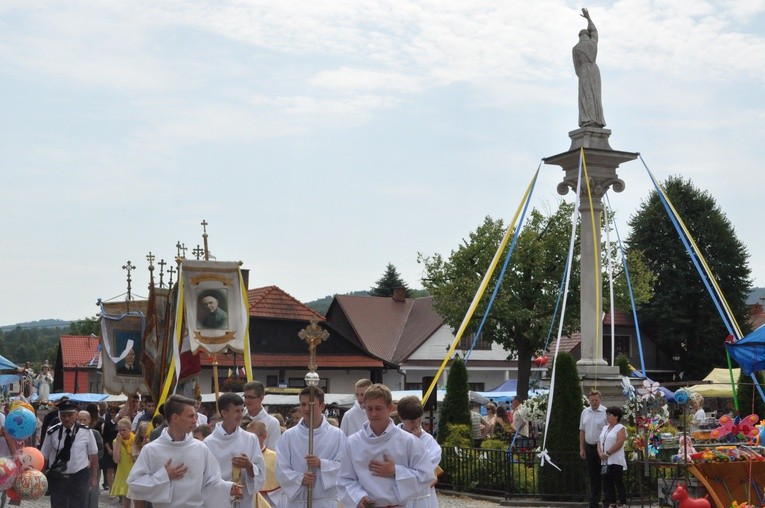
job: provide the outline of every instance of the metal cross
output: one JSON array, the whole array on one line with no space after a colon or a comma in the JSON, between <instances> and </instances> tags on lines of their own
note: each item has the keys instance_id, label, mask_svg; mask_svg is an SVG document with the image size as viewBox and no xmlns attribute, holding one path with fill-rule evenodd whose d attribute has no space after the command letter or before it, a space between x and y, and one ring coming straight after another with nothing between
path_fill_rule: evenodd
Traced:
<instances>
[{"instance_id":1,"label":"metal cross","mask_svg":"<svg viewBox=\"0 0 765 508\"><path fill-rule=\"evenodd\" d=\"M201 224L203 227L203 234L206 235L206 226L209 224L205 221L207 220L202 219L204 220L201 223Z\"/></svg>"},{"instance_id":2,"label":"metal cross","mask_svg":"<svg viewBox=\"0 0 765 508\"><path fill-rule=\"evenodd\" d=\"M146 257L147 261L149 261L149 270L153 270L153 263L156 258L156 257L150 250L148 254Z\"/></svg>"},{"instance_id":3,"label":"metal cross","mask_svg":"<svg viewBox=\"0 0 765 508\"><path fill-rule=\"evenodd\" d=\"M176 245L177 251L177 257L180 258L185 258L185 253L186 255L187 248L185 245L185 243L181 243L179 240Z\"/></svg>"},{"instance_id":4,"label":"metal cross","mask_svg":"<svg viewBox=\"0 0 765 508\"><path fill-rule=\"evenodd\" d=\"M316 357L316 349L319 344L327 339L330 334L319 326L317 317L313 316L310 320L310 324L298 333L299 338L305 341L309 349L309 363L308 367L309 371L314 372L317 370Z\"/></svg>"},{"instance_id":5,"label":"metal cross","mask_svg":"<svg viewBox=\"0 0 765 508\"><path fill-rule=\"evenodd\" d=\"M204 254L204 251L198 244L196 248L192 250L192 254L196 257L197 260L200 260L202 255Z\"/></svg>"},{"instance_id":6,"label":"metal cross","mask_svg":"<svg viewBox=\"0 0 765 508\"><path fill-rule=\"evenodd\" d=\"M160 288L164 287L163 280L164 272L164 268L166 264L166 262L162 258L158 263L159 268L160 266L159 281L159 286Z\"/></svg>"},{"instance_id":7,"label":"metal cross","mask_svg":"<svg viewBox=\"0 0 765 508\"><path fill-rule=\"evenodd\" d=\"M177 272L176 271L172 266L168 269L169 275L169 280L168 285L171 289L172 288L173 282L173 274Z\"/></svg>"},{"instance_id":8,"label":"metal cross","mask_svg":"<svg viewBox=\"0 0 765 508\"><path fill-rule=\"evenodd\" d=\"M128 302L132 300L131 289L131 271L135 268L129 259L126 264L121 267L127 271L127 297L126 299Z\"/></svg>"}]
</instances>

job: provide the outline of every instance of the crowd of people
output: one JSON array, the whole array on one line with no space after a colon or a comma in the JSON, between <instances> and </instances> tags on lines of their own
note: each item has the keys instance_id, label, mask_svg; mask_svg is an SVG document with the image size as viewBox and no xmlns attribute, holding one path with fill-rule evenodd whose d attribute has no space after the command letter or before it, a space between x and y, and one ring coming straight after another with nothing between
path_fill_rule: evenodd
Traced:
<instances>
[{"instance_id":1,"label":"crowd of people","mask_svg":"<svg viewBox=\"0 0 765 508\"><path fill-rule=\"evenodd\" d=\"M442 449L422 426L423 409L418 397L405 397L395 405L388 387L364 379L355 384L356 401L340 422L328 416L322 389L308 386L299 393L299 406L292 408L286 420L280 414L269 414L262 405L266 388L257 380L244 385L243 396L226 392L217 399L218 412L207 417L200 410L201 401L172 394L158 409L150 397L132 398L121 406L90 404L83 410L64 396L40 422L39 444L45 460L51 508L96 507L103 490L124 507L303 507L310 496L314 508L404 506L422 508L439 506L434 489ZM398 425L390 416L397 416Z\"/></svg>"}]
</instances>

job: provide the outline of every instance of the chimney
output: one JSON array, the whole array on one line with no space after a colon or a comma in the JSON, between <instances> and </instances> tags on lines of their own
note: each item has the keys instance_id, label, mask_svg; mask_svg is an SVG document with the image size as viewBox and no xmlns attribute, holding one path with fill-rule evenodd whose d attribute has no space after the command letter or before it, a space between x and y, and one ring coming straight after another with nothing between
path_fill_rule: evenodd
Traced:
<instances>
[{"instance_id":1,"label":"chimney","mask_svg":"<svg viewBox=\"0 0 765 508\"><path fill-rule=\"evenodd\" d=\"M406 301L406 289L403 287L397 287L393 289L393 293L392 298L394 302L397 302L402 303Z\"/></svg>"}]
</instances>

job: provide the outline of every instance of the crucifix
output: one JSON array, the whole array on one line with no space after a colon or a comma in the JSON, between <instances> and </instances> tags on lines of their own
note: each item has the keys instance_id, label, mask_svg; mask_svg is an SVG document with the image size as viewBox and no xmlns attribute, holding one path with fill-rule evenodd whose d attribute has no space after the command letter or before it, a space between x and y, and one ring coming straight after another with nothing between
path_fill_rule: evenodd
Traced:
<instances>
[{"instance_id":1,"label":"crucifix","mask_svg":"<svg viewBox=\"0 0 765 508\"><path fill-rule=\"evenodd\" d=\"M159 286L160 288L164 287L163 279L164 273L164 268L166 264L166 263L163 258L158 262L159 268L160 266L159 281Z\"/></svg>"},{"instance_id":2,"label":"crucifix","mask_svg":"<svg viewBox=\"0 0 765 508\"><path fill-rule=\"evenodd\" d=\"M126 264L121 267L127 271L127 294L126 298L127 304L127 309L129 313L129 304L132 299L131 290L131 271L135 268L129 259Z\"/></svg>"},{"instance_id":3,"label":"crucifix","mask_svg":"<svg viewBox=\"0 0 765 508\"><path fill-rule=\"evenodd\" d=\"M168 287L172 288L173 282L173 274L177 272L176 271L172 266L168 269L169 274L169 278Z\"/></svg>"},{"instance_id":4,"label":"crucifix","mask_svg":"<svg viewBox=\"0 0 765 508\"><path fill-rule=\"evenodd\" d=\"M192 250L192 253L198 261L199 261L204 253L204 251L198 244L196 248Z\"/></svg>"},{"instance_id":5,"label":"crucifix","mask_svg":"<svg viewBox=\"0 0 765 508\"><path fill-rule=\"evenodd\" d=\"M146 258L149 263L148 269L150 273L150 282L149 287L153 287L154 283L154 267L153 263L156 257L155 256L150 250Z\"/></svg>"},{"instance_id":6,"label":"crucifix","mask_svg":"<svg viewBox=\"0 0 765 508\"><path fill-rule=\"evenodd\" d=\"M305 377L305 382L307 386L314 387L319 384L320 378L317 372L316 349L320 343L324 341L329 337L329 333L318 325L318 318L314 315L310 320L310 324L298 333L299 338L307 343L309 351L309 360L308 367L309 371ZM313 456L314 420L314 412L315 400L314 391L310 389L309 396L309 403L308 426L309 430L308 439L308 454ZM306 508L312 508L313 485L307 485L307 491Z\"/></svg>"},{"instance_id":7,"label":"crucifix","mask_svg":"<svg viewBox=\"0 0 765 508\"><path fill-rule=\"evenodd\" d=\"M204 254L204 258L206 261L209 260L208 237L208 235L206 231L206 227L208 224L204 218L201 224L203 227L203 234Z\"/></svg>"}]
</instances>

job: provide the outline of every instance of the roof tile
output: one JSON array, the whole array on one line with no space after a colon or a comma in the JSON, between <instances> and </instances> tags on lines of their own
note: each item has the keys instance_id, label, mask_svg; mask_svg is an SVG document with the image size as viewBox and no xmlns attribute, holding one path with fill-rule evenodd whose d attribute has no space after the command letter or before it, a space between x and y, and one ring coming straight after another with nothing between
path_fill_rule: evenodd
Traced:
<instances>
[{"instance_id":1,"label":"roof tile","mask_svg":"<svg viewBox=\"0 0 765 508\"><path fill-rule=\"evenodd\" d=\"M85 367L91 367L90 362L96 357L96 364L91 366L95 369L97 365L97 359L98 345L100 341L98 337L77 335L60 335L61 356L64 368Z\"/></svg>"},{"instance_id":2,"label":"roof tile","mask_svg":"<svg viewBox=\"0 0 765 508\"><path fill-rule=\"evenodd\" d=\"M249 316L254 317L291 320L308 321L313 317L317 317L321 321L325 321L325 317L302 303L277 286L273 285L249 290L247 293L249 305Z\"/></svg>"}]
</instances>

